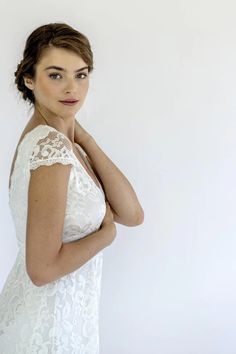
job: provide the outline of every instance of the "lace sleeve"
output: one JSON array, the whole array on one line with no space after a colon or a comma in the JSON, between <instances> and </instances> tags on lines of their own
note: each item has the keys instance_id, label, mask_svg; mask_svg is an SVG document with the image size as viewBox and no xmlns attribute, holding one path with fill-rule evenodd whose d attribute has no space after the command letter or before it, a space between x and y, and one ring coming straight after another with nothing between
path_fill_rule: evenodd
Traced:
<instances>
[{"instance_id":1,"label":"lace sleeve","mask_svg":"<svg viewBox=\"0 0 236 354\"><path fill-rule=\"evenodd\" d=\"M34 147L29 160L29 166L30 170L34 170L40 166L45 165L49 166L55 163L70 164L74 165L75 161L72 152L72 146L70 143L69 139L68 139L58 132L54 131L50 131L47 136L37 141Z\"/></svg>"}]
</instances>

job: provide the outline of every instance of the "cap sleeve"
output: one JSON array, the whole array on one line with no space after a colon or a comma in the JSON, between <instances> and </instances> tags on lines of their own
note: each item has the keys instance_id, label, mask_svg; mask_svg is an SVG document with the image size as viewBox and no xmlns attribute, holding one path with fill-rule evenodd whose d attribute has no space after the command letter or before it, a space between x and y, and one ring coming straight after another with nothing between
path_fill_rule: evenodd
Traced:
<instances>
[{"instance_id":1,"label":"cap sleeve","mask_svg":"<svg viewBox=\"0 0 236 354\"><path fill-rule=\"evenodd\" d=\"M74 165L75 163L71 142L64 135L57 131L49 131L46 137L37 140L33 148L29 161L29 169L34 170L40 166L44 165L48 166L56 163L60 163L65 165L70 164Z\"/></svg>"}]
</instances>

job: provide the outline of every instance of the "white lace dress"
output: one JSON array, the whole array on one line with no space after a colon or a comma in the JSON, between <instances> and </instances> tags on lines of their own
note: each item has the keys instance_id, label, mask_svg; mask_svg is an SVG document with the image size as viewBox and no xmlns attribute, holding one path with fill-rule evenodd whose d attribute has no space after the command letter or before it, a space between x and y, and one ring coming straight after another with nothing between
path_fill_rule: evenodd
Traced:
<instances>
[{"instance_id":1,"label":"white lace dress","mask_svg":"<svg viewBox=\"0 0 236 354\"><path fill-rule=\"evenodd\" d=\"M77 270L66 275L48 284L39 287L33 284L26 271L25 252L28 188L30 177L30 171L42 165L50 165L54 163L71 164L71 168L67 194L67 202L62 238L64 243L79 239L99 229L106 211L105 196L100 183L100 189L96 184L74 154L70 140L66 136L50 126L44 125L39 125L25 135L18 147L9 193L9 205L13 219L19 251L14 264L7 278L0 296L0 354L99 354L99 308L103 255L102 250ZM77 148L86 156L85 151L77 144Z\"/></svg>"}]
</instances>

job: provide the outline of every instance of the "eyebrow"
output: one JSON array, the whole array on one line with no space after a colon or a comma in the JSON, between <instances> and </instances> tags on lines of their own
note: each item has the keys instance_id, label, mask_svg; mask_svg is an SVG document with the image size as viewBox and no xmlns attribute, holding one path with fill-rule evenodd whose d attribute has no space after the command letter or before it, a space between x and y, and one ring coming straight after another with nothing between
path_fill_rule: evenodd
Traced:
<instances>
[{"instance_id":1,"label":"eyebrow","mask_svg":"<svg viewBox=\"0 0 236 354\"><path fill-rule=\"evenodd\" d=\"M50 66L46 68L43 70L54 69L61 71L65 71L66 72L67 70L61 67L55 66ZM88 66L87 66L85 67L84 67L74 71L75 73L78 72L79 72L85 69L88 69Z\"/></svg>"}]
</instances>

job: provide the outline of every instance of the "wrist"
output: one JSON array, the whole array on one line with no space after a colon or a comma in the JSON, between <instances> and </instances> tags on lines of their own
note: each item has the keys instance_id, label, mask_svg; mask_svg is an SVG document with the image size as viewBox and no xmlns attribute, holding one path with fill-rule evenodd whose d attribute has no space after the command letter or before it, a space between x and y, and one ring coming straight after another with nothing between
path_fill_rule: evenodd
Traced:
<instances>
[{"instance_id":1,"label":"wrist","mask_svg":"<svg viewBox=\"0 0 236 354\"><path fill-rule=\"evenodd\" d=\"M103 226L109 234L111 236L115 236L116 234L116 227L115 222L107 222L109 223L104 223Z\"/></svg>"},{"instance_id":2,"label":"wrist","mask_svg":"<svg viewBox=\"0 0 236 354\"><path fill-rule=\"evenodd\" d=\"M110 223L103 226L103 228L104 236L107 243L107 245L111 245L111 244L114 240L116 238L117 230L116 232L116 227L114 223Z\"/></svg>"}]
</instances>

